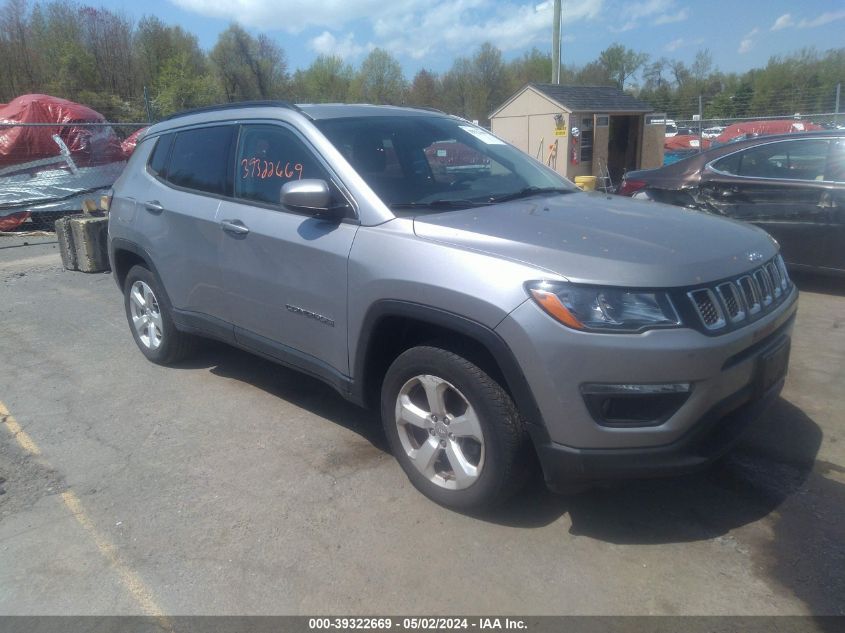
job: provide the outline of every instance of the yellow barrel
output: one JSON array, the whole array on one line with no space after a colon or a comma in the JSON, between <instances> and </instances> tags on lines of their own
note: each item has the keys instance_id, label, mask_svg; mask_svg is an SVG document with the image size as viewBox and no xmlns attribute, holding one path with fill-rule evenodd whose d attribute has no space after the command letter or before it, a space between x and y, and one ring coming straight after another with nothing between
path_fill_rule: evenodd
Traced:
<instances>
[{"instance_id":1,"label":"yellow barrel","mask_svg":"<svg viewBox=\"0 0 845 633\"><path fill-rule=\"evenodd\" d=\"M574 178L576 186L585 191L596 191L597 177L595 176L577 176Z\"/></svg>"}]
</instances>

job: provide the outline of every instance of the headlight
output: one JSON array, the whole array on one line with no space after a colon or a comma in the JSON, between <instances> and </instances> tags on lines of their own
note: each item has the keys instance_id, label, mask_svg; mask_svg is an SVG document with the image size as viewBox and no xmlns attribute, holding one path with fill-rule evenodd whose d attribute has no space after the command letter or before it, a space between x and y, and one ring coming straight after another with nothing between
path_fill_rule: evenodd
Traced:
<instances>
[{"instance_id":1,"label":"headlight","mask_svg":"<svg viewBox=\"0 0 845 633\"><path fill-rule=\"evenodd\" d=\"M637 332L652 328L680 326L680 320L666 292L631 290L620 288L582 286L559 282L540 281L527 284L528 291L537 304L551 316L565 325L578 330L610 332Z\"/></svg>"}]
</instances>

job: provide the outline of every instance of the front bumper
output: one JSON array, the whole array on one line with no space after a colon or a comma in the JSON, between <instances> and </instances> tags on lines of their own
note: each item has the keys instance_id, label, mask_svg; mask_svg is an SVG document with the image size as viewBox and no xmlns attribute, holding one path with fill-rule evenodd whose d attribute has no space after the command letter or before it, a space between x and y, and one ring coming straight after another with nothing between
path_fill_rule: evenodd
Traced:
<instances>
[{"instance_id":1,"label":"front bumper","mask_svg":"<svg viewBox=\"0 0 845 633\"><path fill-rule=\"evenodd\" d=\"M553 490L564 490L567 484L578 482L604 481L626 478L646 478L682 474L699 470L729 451L752 423L776 400L784 384L782 378L759 397L754 397L752 385L747 386L715 406L685 435L675 442L664 446L621 449L579 449L551 442L543 427L531 426L531 432L547 485Z\"/></svg>"},{"instance_id":2,"label":"front bumper","mask_svg":"<svg viewBox=\"0 0 845 633\"><path fill-rule=\"evenodd\" d=\"M783 385L782 377L762 391L759 387L760 358L789 343L797 309L797 292L795 288L776 310L747 327L721 336L709 336L687 329L652 331L639 335L599 335L576 332L553 321L529 300L496 328L514 351L537 401L536 416L527 415L530 431L549 486L554 488L563 483L628 477L650 477L694 470L721 456L735 443L749 423L776 399ZM692 383L691 396L672 416L658 424L617 428L599 424L586 406L580 387L586 383L676 383Z\"/></svg>"}]
</instances>

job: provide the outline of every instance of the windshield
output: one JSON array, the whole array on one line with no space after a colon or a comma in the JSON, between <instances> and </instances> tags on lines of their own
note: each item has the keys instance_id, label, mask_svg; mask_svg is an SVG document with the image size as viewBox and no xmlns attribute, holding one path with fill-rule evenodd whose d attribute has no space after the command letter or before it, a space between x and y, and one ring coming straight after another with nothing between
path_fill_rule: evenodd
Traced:
<instances>
[{"instance_id":1,"label":"windshield","mask_svg":"<svg viewBox=\"0 0 845 633\"><path fill-rule=\"evenodd\" d=\"M507 198L575 191L574 187L569 181L483 129L463 120L441 116L385 116L321 120L315 123L385 203L393 209L433 209L439 211L446 209L485 205Z\"/></svg>"}]
</instances>

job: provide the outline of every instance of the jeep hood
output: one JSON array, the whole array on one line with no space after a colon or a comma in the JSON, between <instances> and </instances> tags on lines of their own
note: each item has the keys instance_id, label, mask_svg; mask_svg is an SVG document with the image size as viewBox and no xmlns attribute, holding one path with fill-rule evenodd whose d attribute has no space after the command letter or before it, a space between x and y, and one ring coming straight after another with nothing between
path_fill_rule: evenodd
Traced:
<instances>
[{"instance_id":1,"label":"jeep hood","mask_svg":"<svg viewBox=\"0 0 845 633\"><path fill-rule=\"evenodd\" d=\"M665 287L684 286L713 281L746 272L756 265L751 261L765 261L777 253L777 243L762 230L747 224L698 211L599 193L573 193L553 196L535 196L527 199L443 213L417 216L414 220L414 231L418 237L517 261L577 282L638 287Z\"/></svg>"}]
</instances>

